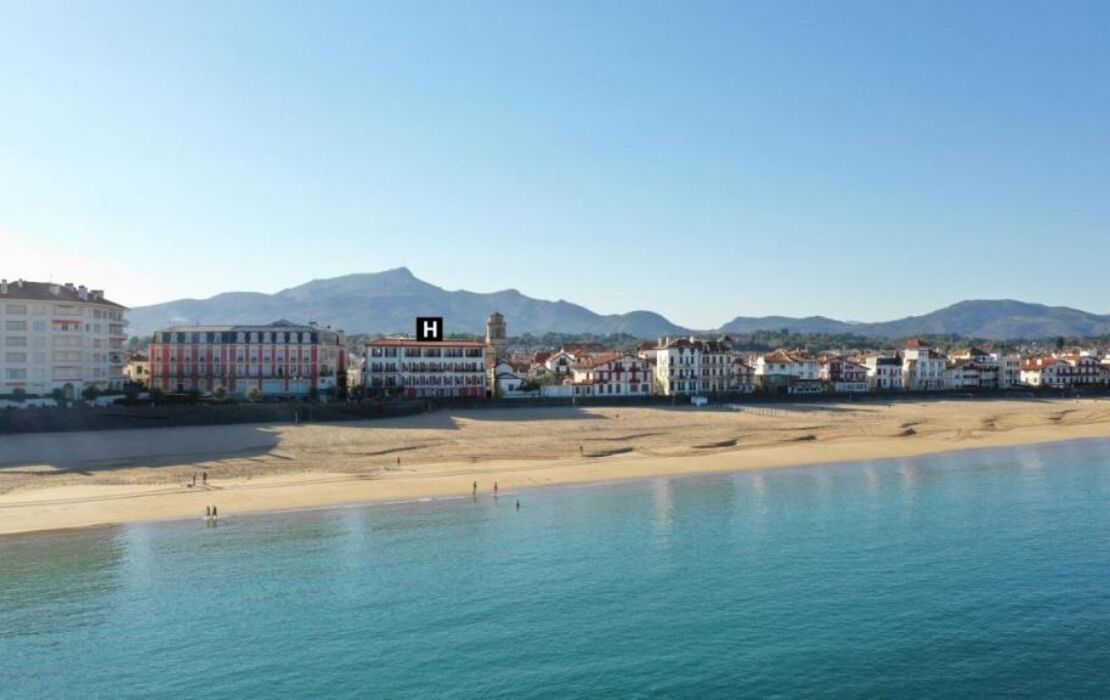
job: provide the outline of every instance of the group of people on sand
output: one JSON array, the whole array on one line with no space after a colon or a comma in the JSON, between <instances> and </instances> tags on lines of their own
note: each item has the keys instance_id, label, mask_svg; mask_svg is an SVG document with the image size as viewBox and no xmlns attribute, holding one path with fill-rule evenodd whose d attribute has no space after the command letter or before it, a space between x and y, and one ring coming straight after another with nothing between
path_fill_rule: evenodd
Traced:
<instances>
[{"instance_id":1,"label":"group of people on sand","mask_svg":"<svg viewBox=\"0 0 1110 700\"><path fill-rule=\"evenodd\" d=\"M472 495L475 499L477 497L478 489L478 482L474 481L472 485ZM499 487L498 482L495 481L493 485L493 491L495 500L499 494ZM521 505L520 500L516 498L516 509L520 509Z\"/></svg>"},{"instance_id":2,"label":"group of people on sand","mask_svg":"<svg viewBox=\"0 0 1110 700\"><path fill-rule=\"evenodd\" d=\"M218 518L218 511L217 506L213 505L211 506L206 506L206 519L214 519Z\"/></svg>"},{"instance_id":3,"label":"group of people on sand","mask_svg":"<svg viewBox=\"0 0 1110 700\"><path fill-rule=\"evenodd\" d=\"M202 486L207 487L207 471L201 472ZM195 472L192 477L192 481L190 487L197 487L197 475Z\"/></svg>"}]
</instances>

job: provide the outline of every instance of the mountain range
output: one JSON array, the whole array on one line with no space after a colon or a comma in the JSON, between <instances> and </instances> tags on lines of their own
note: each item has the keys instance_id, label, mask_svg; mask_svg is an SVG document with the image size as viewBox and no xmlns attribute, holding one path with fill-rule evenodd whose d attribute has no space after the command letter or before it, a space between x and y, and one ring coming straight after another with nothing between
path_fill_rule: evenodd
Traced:
<instances>
[{"instance_id":1,"label":"mountain range","mask_svg":"<svg viewBox=\"0 0 1110 700\"><path fill-rule=\"evenodd\" d=\"M644 339L701 332L734 333L787 329L799 333L846 333L879 338L899 338L913 335L948 334L989 339L1006 339L1110 335L1110 317L1067 307L1054 307L1011 300L968 300L923 315L876 323L847 322L819 316L798 318L781 316L737 317L715 329L695 330L677 325L656 312L642 310L606 315L564 300L552 301L531 298L514 289L488 293L446 290L417 278L406 267L375 273L363 273L313 281L272 294L249 292L227 292L205 299L184 299L130 309L128 313L131 334L144 336L169 325L241 323L266 323L283 318L297 322L315 321L355 333L411 333L415 316L444 316L447 332L483 333L487 315L496 310L505 316L511 335L552 332L608 334L625 333Z\"/></svg>"}]
</instances>

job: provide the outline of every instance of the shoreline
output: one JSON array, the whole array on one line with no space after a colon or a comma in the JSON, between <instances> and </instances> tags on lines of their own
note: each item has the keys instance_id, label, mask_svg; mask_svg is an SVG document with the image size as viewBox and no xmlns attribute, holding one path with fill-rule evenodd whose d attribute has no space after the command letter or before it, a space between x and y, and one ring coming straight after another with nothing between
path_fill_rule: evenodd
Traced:
<instances>
[{"instance_id":1,"label":"shoreline","mask_svg":"<svg viewBox=\"0 0 1110 700\"><path fill-rule=\"evenodd\" d=\"M904 458L942 453L1110 437L1110 402L1094 403L1100 410L1086 421L1070 424L1054 418L1043 423L1021 424L994 432L955 434L948 430L921 435L914 432L878 435L848 421L850 430L830 436L810 431L798 437L783 437L773 444L694 445L701 451L681 454L644 454L621 447L585 456L487 460L480 463L446 458L400 470L359 473L327 470L327 458L312 462L318 468L222 477L218 472L219 463L203 461L187 467L214 471L207 489L191 489L179 482L143 483L86 483L45 487L23 486L0 494L0 535L13 535L142 522L200 518L206 505L217 504L225 518L246 514L471 497L471 484L478 480L480 497L488 497L496 480L502 493L559 485L616 483L633 480ZM662 417L690 442L682 424L704 416L685 411ZM630 436L614 434L605 439L618 446ZM814 426L804 425L771 430L803 431ZM583 441L578 427L569 435ZM725 415L714 420L740 419Z\"/></svg>"}]
</instances>

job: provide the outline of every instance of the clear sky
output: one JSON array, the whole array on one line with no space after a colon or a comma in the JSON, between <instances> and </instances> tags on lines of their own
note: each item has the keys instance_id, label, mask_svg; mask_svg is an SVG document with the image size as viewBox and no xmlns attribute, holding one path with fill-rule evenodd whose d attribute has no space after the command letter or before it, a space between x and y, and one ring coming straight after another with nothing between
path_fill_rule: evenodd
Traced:
<instances>
[{"instance_id":1,"label":"clear sky","mask_svg":"<svg viewBox=\"0 0 1110 700\"><path fill-rule=\"evenodd\" d=\"M119 2L0 2L0 276L86 283L131 306L233 290L276 291L311 279L402 266L439 286L486 291L514 287L532 296L575 301L605 313L649 308L692 327L714 327L737 315L820 314L851 320L880 320L922 312L965 298L1016 298L1110 312L1110 8L1106 2L499 2Z\"/></svg>"}]
</instances>

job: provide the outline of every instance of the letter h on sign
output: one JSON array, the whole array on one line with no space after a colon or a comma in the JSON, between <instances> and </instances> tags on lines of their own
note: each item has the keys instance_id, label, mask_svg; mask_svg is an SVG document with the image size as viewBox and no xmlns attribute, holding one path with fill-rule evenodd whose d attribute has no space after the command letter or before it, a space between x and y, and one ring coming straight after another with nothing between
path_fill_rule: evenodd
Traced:
<instances>
[{"instance_id":1,"label":"letter h on sign","mask_svg":"<svg viewBox=\"0 0 1110 700\"><path fill-rule=\"evenodd\" d=\"M442 317L417 317L416 322L416 338L421 341L443 341L443 321Z\"/></svg>"}]
</instances>

